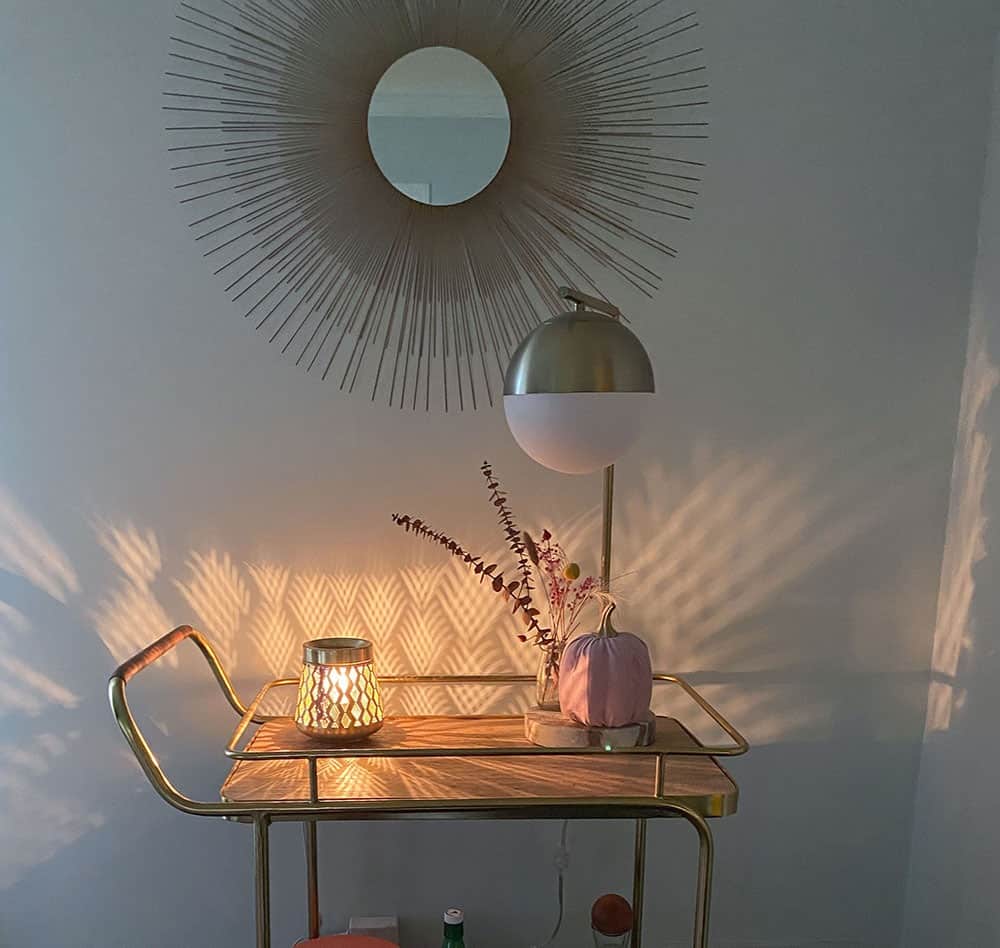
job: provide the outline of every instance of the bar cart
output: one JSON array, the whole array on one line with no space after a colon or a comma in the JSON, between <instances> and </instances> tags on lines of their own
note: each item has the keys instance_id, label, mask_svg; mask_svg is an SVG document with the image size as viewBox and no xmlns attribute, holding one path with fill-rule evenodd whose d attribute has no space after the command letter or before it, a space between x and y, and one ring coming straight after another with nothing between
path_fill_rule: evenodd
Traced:
<instances>
[{"instance_id":1,"label":"bar cart","mask_svg":"<svg viewBox=\"0 0 1000 948\"><path fill-rule=\"evenodd\" d=\"M708 820L735 813L739 789L715 757L741 755L749 744L727 720L681 677L657 673L654 682L681 688L733 741L720 747L702 744L674 718L659 717L654 744L633 748L546 748L527 742L521 715L390 717L379 732L362 745L326 746L299 733L290 717L262 714L261 705L275 690L296 685L298 679L279 679L266 684L248 706L241 702L207 638L189 626L179 626L122 664L109 679L109 698L117 723L153 788L167 803L185 813L250 824L254 832L256 948L270 948L269 829L272 822L299 821L305 826L307 877L308 932L316 938L320 926L316 828L318 821L427 818L468 819L628 819L635 820L632 948L641 948L647 819L680 816L692 825L700 838L692 948L707 948L714 847ZM189 799L173 786L157 761L129 709L125 687L134 676L189 637L198 646L239 720L225 754L235 761L216 802ZM417 686L464 684L505 685L534 682L534 676L504 675L379 676L379 684Z\"/></svg>"}]
</instances>

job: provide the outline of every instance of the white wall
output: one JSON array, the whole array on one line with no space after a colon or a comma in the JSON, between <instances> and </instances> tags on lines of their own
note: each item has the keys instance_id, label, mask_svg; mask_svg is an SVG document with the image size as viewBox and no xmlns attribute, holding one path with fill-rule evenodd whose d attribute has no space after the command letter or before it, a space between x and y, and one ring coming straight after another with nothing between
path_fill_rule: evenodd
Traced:
<instances>
[{"instance_id":1,"label":"white wall","mask_svg":"<svg viewBox=\"0 0 1000 948\"><path fill-rule=\"evenodd\" d=\"M107 710L103 683L116 662L176 622L191 620L212 632L245 691L293 660L296 643L332 614L376 637L387 665L403 669L488 670L530 665L493 607L388 522L392 509L416 510L480 546L494 541L476 470L483 456L497 464L529 522L565 523L594 507L599 484L545 474L517 452L497 410L462 416L403 415L297 373L241 321L200 258L170 187L159 99L172 2L11 0L0 36L2 335L0 426L0 945L245 946L250 940L250 839L244 827L195 822L155 800L127 757ZM897 944L961 376L985 137L993 13L989 1L730 0L702 5L712 86L712 147L703 203L656 303L622 297L657 365L662 411L620 474L619 566L635 569L622 621L649 638L657 667L690 674L750 736L755 750L731 769L744 788L740 815L720 825L714 931L719 945ZM507 948L541 939L552 913L553 825L389 824L325 829L323 879L327 915L398 909L414 948L433 944L441 906L464 902L480 948ZM219 748L232 722L190 649L178 661L136 681L135 700L165 765L187 792L212 796L226 770ZM573 828L567 945L584 944L586 911L596 894L629 885L630 827L591 823ZM680 943L688 933L693 841L683 825L653 828L649 932ZM298 832L275 831L275 945L301 935L304 911Z\"/></svg>"},{"instance_id":2,"label":"white wall","mask_svg":"<svg viewBox=\"0 0 1000 948\"><path fill-rule=\"evenodd\" d=\"M995 514L1000 506L1000 484L992 451L1000 424L994 393L1000 377L1000 84L1000 56L995 63L992 132L980 222L979 245L971 305L970 332L935 639L925 742L920 769L902 946L906 948L936 948L944 943L959 948L975 948L1000 942L1000 910L996 898L996 882L1000 868L1000 824L995 813L995 788L1000 772L995 751L997 723L1000 719L1000 608Z\"/></svg>"}]
</instances>

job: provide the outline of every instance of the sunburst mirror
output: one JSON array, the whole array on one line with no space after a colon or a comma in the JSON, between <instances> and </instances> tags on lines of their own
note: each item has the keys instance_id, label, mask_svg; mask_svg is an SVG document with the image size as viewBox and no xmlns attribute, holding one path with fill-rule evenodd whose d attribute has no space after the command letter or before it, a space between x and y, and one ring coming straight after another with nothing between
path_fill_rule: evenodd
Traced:
<instances>
[{"instance_id":1,"label":"sunburst mirror","mask_svg":"<svg viewBox=\"0 0 1000 948\"><path fill-rule=\"evenodd\" d=\"M405 408L473 409L492 403L510 353L527 331L560 307L555 287L568 282L601 297L623 284L651 297L660 285L663 263L675 254L675 231L689 221L701 178L707 86L695 12L674 9L668 0L201 0L180 5L167 75L169 149L177 194L191 215L191 231L228 293L261 334L297 364L347 389Z\"/></svg>"}]
</instances>

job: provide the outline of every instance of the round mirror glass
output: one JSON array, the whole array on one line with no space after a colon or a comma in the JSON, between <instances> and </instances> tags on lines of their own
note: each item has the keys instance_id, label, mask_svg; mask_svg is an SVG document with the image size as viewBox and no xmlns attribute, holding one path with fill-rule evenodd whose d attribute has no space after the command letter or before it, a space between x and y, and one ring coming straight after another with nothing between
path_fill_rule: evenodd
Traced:
<instances>
[{"instance_id":1,"label":"round mirror glass","mask_svg":"<svg viewBox=\"0 0 1000 948\"><path fill-rule=\"evenodd\" d=\"M506 156L510 138L510 118L506 98L496 78L481 61L458 49L441 46L417 49L394 62L381 77L371 98L368 116L368 137L374 159L384 176L395 188L417 202L435 205L453 205L467 200L483 190L495 178Z\"/></svg>"}]
</instances>

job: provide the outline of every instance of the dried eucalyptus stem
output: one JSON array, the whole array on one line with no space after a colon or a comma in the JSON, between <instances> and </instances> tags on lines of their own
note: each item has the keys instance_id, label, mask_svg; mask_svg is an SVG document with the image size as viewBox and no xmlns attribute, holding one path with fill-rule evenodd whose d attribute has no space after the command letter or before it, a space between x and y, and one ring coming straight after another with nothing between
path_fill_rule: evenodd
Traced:
<instances>
[{"instance_id":1,"label":"dried eucalyptus stem","mask_svg":"<svg viewBox=\"0 0 1000 948\"><path fill-rule=\"evenodd\" d=\"M489 578L493 592L501 595L507 600L513 600L512 614L519 614L526 627L526 632L518 635L519 640L526 642L533 635L535 643L545 647L552 639L552 629L542 627L536 619L541 612L532 605L531 589L524 579L505 582L502 572L497 572L497 564L485 565L483 558L470 553L451 537L434 529L422 520L394 513L392 517L393 522L407 531L412 531L418 535L442 546L450 553L461 560L480 577L480 583Z\"/></svg>"},{"instance_id":2,"label":"dried eucalyptus stem","mask_svg":"<svg viewBox=\"0 0 1000 948\"><path fill-rule=\"evenodd\" d=\"M502 489L488 461L484 461L480 468L486 479L491 501L498 511L498 520L503 528L510 549L517 559L522 578L522 589L529 594L532 590L532 570L528 552L524 539L528 535L518 529L516 521L507 501L507 494Z\"/></svg>"}]
</instances>

